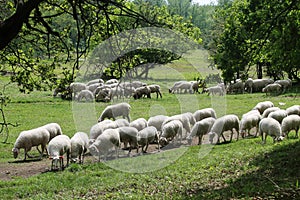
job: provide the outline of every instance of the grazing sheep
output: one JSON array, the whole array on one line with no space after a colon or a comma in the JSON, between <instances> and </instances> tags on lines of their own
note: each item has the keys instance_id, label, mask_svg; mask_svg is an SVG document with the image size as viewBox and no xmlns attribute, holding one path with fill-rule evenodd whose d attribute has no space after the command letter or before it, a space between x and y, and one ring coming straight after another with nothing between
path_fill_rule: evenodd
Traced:
<instances>
[{"instance_id":1,"label":"grazing sheep","mask_svg":"<svg viewBox=\"0 0 300 200\"><path fill-rule=\"evenodd\" d=\"M50 159L52 160L51 165L51 170L58 169L58 161L60 166L59 169L62 170L63 170L64 166L63 156L66 152L67 158L67 162L66 166L70 165L69 164L70 155L71 151L71 141L69 137L65 135L61 135L57 136L50 141L48 145L48 154Z\"/></svg>"},{"instance_id":2,"label":"grazing sheep","mask_svg":"<svg viewBox=\"0 0 300 200\"><path fill-rule=\"evenodd\" d=\"M275 110L277 111L271 112L268 116L268 118L272 118L276 120L280 123L281 123L284 118L287 117L287 112L285 110L281 109L279 110Z\"/></svg>"},{"instance_id":3,"label":"grazing sheep","mask_svg":"<svg viewBox=\"0 0 300 200\"><path fill-rule=\"evenodd\" d=\"M296 138L298 138L298 131L300 127L300 116L298 115L293 114L291 115L290 115L283 119L281 125L283 137L284 136L286 135L288 139L288 135L291 130L295 130L296 134Z\"/></svg>"},{"instance_id":4,"label":"grazing sheep","mask_svg":"<svg viewBox=\"0 0 300 200\"><path fill-rule=\"evenodd\" d=\"M129 122L125 119L118 119L114 121L114 122L117 128L118 127L128 127L129 126Z\"/></svg>"},{"instance_id":5,"label":"grazing sheep","mask_svg":"<svg viewBox=\"0 0 300 200\"><path fill-rule=\"evenodd\" d=\"M121 142L120 141L120 135L118 130L116 129L107 129L100 135L99 135L93 144L89 146L89 150L91 153L91 154L95 156L96 155L98 156L98 160L100 163L100 157L102 153L104 156L104 160L106 160L110 149L114 147L115 149L116 154L116 158L120 157L119 156L119 150Z\"/></svg>"},{"instance_id":6,"label":"grazing sheep","mask_svg":"<svg viewBox=\"0 0 300 200\"><path fill-rule=\"evenodd\" d=\"M116 123L115 123L111 120L105 120L103 121L102 121L92 126L90 130L90 138L91 140L95 140L98 136L102 134L104 130L111 128L117 128Z\"/></svg>"},{"instance_id":7,"label":"grazing sheep","mask_svg":"<svg viewBox=\"0 0 300 200\"><path fill-rule=\"evenodd\" d=\"M278 121L272 118L265 118L261 120L259 124L259 133L262 137L262 142L265 143L266 143L266 139L267 135L273 137L273 142L275 143L276 139L278 141L283 140L282 132L280 124Z\"/></svg>"},{"instance_id":8,"label":"grazing sheep","mask_svg":"<svg viewBox=\"0 0 300 200\"><path fill-rule=\"evenodd\" d=\"M33 146L37 146L41 145L40 159L42 158L43 154L43 153L50 138L50 134L48 130L44 128L40 127L38 128L29 130L21 132L16 140L16 141L12 150L14 158L18 158L17 157L19 153L20 149L24 148L24 160L26 160L27 156L30 157L32 157L28 155L28 153L31 149Z\"/></svg>"},{"instance_id":9,"label":"grazing sheep","mask_svg":"<svg viewBox=\"0 0 300 200\"><path fill-rule=\"evenodd\" d=\"M139 132L141 130L148 126L147 121L147 120L143 118L139 118L135 120L131 122L130 122L129 126L132 127L136 128Z\"/></svg>"},{"instance_id":10,"label":"grazing sheep","mask_svg":"<svg viewBox=\"0 0 300 200\"><path fill-rule=\"evenodd\" d=\"M191 145L193 137L198 136L198 144L199 146L202 142L202 139L204 135L210 132L211 128L213 125L216 119L211 117L207 118L206 118L200 121L196 122L192 129L190 134L187 136L188 144Z\"/></svg>"},{"instance_id":11,"label":"grazing sheep","mask_svg":"<svg viewBox=\"0 0 300 200\"><path fill-rule=\"evenodd\" d=\"M147 123L149 127L150 126L154 126L157 130L159 132L161 132L161 128L163 123L167 118L168 120L168 116L162 115L157 115L149 118Z\"/></svg>"},{"instance_id":12,"label":"grazing sheep","mask_svg":"<svg viewBox=\"0 0 300 200\"><path fill-rule=\"evenodd\" d=\"M162 95L160 90L160 86L156 84L154 84L146 86L150 89L150 93L156 93L157 97L157 99L159 95L161 99L162 97Z\"/></svg>"},{"instance_id":13,"label":"grazing sheep","mask_svg":"<svg viewBox=\"0 0 300 200\"><path fill-rule=\"evenodd\" d=\"M262 118L267 118L270 113L281 109L278 107L271 107L269 108L268 108L265 110L264 111L262 114Z\"/></svg>"},{"instance_id":14,"label":"grazing sheep","mask_svg":"<svg viewBox=\"0 0 300 200\"><path fill-rule=\"evenodd\" d=\"M169 93L173 93L177 92L178 93L182 93L183 90L183 93L192 93L192 83L191 83L187 81L178 81L180 82L175 82L173 86L169 89Z\"/></svg>"},{"instance_id":15,"label":"grazing sheep","mask_svg":"<svg viewBox=\"0 0 300 200\"><path fill-rule=\"evenodd\" d=\"M213 138L214 140L215 135L217 135L217 143L219 143L219 139L221 135L223 139L225 143L226 141L226 140L223 134L223 132L227 131L231 131L230 143L232 141L233 133L233 129L235 129L237 133L237 141L239 137L239 120L237 116L233 114L228 114L230 115L225 115L217 119L213 125L209 134L209 139L210 143L213 143Z\"/></svg>"},{"instance_id":16,"label":"grazing sheep","mask_svg":"<svg viewBox=\"0 0 300 200\"><path fill-rule=\"evenodd\" d=\"M158 151L160 151L159 136L157 129L153 126L149 126L138 132L137 139L139 145L141 145L142 151L144 153L146 153L148 148L149 144L155 141L157 141L158 147ZM145 150L144 148L145 146Z\"/></svg>"},{"instance_id":17,"label":"grazing sheep","mask_svg":"<svg viewBox=\"0 0 300 200\"><path fill-rule=\"evenodd\" d=\"M244 91L245 85L242 81L238 81L238 82L232 84L231 83L227 89L228 93L232 94L233 93L242 93L243 95Z\"/></svg>"},{"instance_id":18,"label":"grazing sheep","mask_svg":"<svg viewBox=\"0 0 300 200\"><path fill-rule=\"evenodd\" d=\"M298 105L294 105L292 106L287 108L286 111L288 115L290 115L295 114L300 115L300 106Z\"/></svg>"},{"instance_id":19,"label":"grazing sheep","mask_svg":"<svg viewBox=\"0 0 300 200\"><path fill-rule=\"evenodd\" d=\"M117 84L120 82L116 79L110 79L106 81L105 84L108 85Z\"/></svg>"},{"instance_id":20,"label":"grazing sheep","mask_svg":"<svg viewBox=\"0 0 300 200\"><path fill-rule=\"evenodd\" d=\"M275 81L275 83L281 85L282 89L282 93L285 93L287 89L291 87L292 85L292 81L289 79L285 80L279 80Z\"/></svg>"},{"instance_id":21,"label":"grazing sheep","mask_svg":"<svg viewBox=\"0 0 300 200\"><path fill-rule=\"evenodd\" d=\"M218 86L213 86L205 89L204 88L203 93L206 92L208 93L208 97L210 95L216 95L218 94L219 96L223 96L225 93L222 87L217 85Z\"/></svg>"},{"instance_id":22,"label":"grazing sheep","mask_svg":"<svg viewBox=\"0 0 300 200\"><path fill-rule=\"evenodd\" d=\"M138 144L137 140L138 130L136 128L132 127L121 127L117 129L120 135L120 142L123 142L124 144L124 148L128 147L127 146L127 143L129 143L129 149L128 156L130 155L132 148L137 148L137 154L138 152Z\"/></svg>"},{"instance_id":23,"label":"grazing sheep","mask_svg":"<svg viewBox=\"0 0 300 200\"><path fill-rule=\"evenodd\" d=\"M143 97L144 96L148 97L146 98L151 98L151 91L149 87L148 86L144 86L142 87L136 88L134 93L133 94L134 99L139 99Z\"/></svg>"},{"instance_id":24,"label":"grazing sheep","mask_svg":"<svg viewBox=\"0 0 300 200\"><path fill-rule=\"evenodd\" d=\"M263 113L267 108L274 107L274 104L270 101L265 101L263 102L256 103L258 104L251 110L257 110L261 113L259 114L263 114Z\"/></svg>"},{"instance_id":25,"label":"grazing sheep","mask_svg":"<svg viewBox=\"0 0 300 200\"><path fill-rule=\"evenodd\" d=\"M90 102L94 101L94 95L90 90L84 89L85 90L81 90L78 95L77 100L79 102L80 102L84 99L86 102Z\"/></svg>"},{"instance_id":26,"label":"grazing sheep","mask_svg":"<svg viewBox=\"0 0 300 200\"><path fill-rule=\"evenodd\" d=\"M101 86L103 85L99 83L95 83L87 86L87 90L91 91L93 94L95 93L96 89L100 87Z\"/></svg>"},{"instance_id":27,"label":"grazing sheep","mask_svg":"<svg viewBox=\"0 0 300 200\"><path fill-rule=\"evenodd\" d=\"M264 93L266 93L267 96L268 94L271 95L271 94L275 95L279 95L281 93L282 87L281 85L277 83L272 83L274 84L269 84L262 89L263 94Z\"/></svg>"},{"instance_id":28,"label":"grazing sheep","mask_svg":"<svg viewBox=\"0 0 300 200\"><path fill-rule=\"evenodd\" d=\"M162 133L160 137L159 142L162 146L164 146L166 145L176 137L180 137L180 142L181 144L183 129L183 125L181 121L179 120L174 120L170 121L166 122L168 123L163 122L165 123L162 125Z\"/></svg>"},{"instance_id":29,"label":"grazing sheep","mask_svg":"<svg viewBox=\"0 0 300 200\"><path fill-rule=\"evenodd\" d=\"M183 113L184 116L188 118L190 125L193 126L196 122L195 118L193 114L194 113L188 112L187 113Z\"/></svg>"},{"instance_id":30,"label":"grazing sheep","mask_svg":"<svg viewBox=\"0 0 300 200\"><path fill-rule=\"evenodd\" d=\"M259 123L261 119L261 116L259 112L257 110L257 113L253 112L247 113L243 115L241 120L240 123L240 132L243 138L246 136L246 132L249 137L250 134L250 130L255 127L256 129L255 138L257 135Z\"/></svg>"},{"instance_id":31,"label":"grazing sheep","mask_svg":"<svg viewBox=\"0 0 300 200\"><path fill-rule=\"evenodd\" d=\"M211 117L216 118L216 113L214 109L212 108L203 108L205 109L198 110L193 113L195 114L193 114L196 121L196 122L201 120L205 118Z\"/></svg>"},{"instance_id":32,"label":"grazing sheep","mask_svg":"<svg viewBox=\"0 0 300 200\"><path fill-rule=\"evenodd\" d=\"M76 98L77 93L79 93L81 91L86 89L86 84L78 82L72 82L69 87L70 92L72 93L72 97L75 98Z\"/></svg>"},{"instance_id":33,"label":"grazing sheep","mask_svg":"<svg viewBox=\"0 0 300 200\"><path fill-rule=\"evenodd\" d=\"M98 122L100 122L102 121L106 118L115 120L116 117L121 116L124 118L128 118L127 119L130 123L130 119L129 114L131 108L129 104L127 103L118 103L120 104L111 105L106 107L101 114L98 120Z\"/></svg>"},{"instance_id":34,"label":"grazing sheep","mask_svg":"<svg viewBox=\"0 0 300 200\"><path fill-rule=\"evenodd\" d=\"M115 96L117 99L123 98L121 97L124 97L124 89L120 87L113 87L115 88L111 88L110 93L110 99L113 100Z\"/></svg>"},{"instance_id":35,"label":"grazing sheep","mask_svg":"<svg viewBox=\"0 0 300 200\"><path fill-rule=\"evenodd\" d=\"M87 151L88 147L89 139L87 134L83 132L78 132L74 134L74 135L71 139L71 162L76 163L78 160L80 164L83 164L84 160L84 155Z\"/></svg>"},{"instance_id":36,"label":"grazing sheep","mask_svg":"<svg viewBox=\"0 0 300 200\"><path fill-rule=\"evenodd\" d=\"M252 78L248 78L245 83L245 91L249 92L247 93L252 93L253 87L253 79Z\"/></svg>"},{"instance_id":37,"label":"grazing sheep","mask_svg":"<svg viewBox=\"0 0 300 200\"><path fill-rule=\"evenodd\" d=\"M179 115L175 115L170 117L163 122L162 127L167 123L174 120L179 120L182 124L183 128L185 129L187 134L190 133L190 127L191 129L190 122L190 121L188 117L184 114L177 114Z\"/></svg>"},{"instance_id":38,"label":"grazing sheep","mask_svg":"<svg viewBox=\"0 0 300 200\"><path fill-rule=\"evenodd\" d=\"M95 99L98 102L107 102L111 101L110 97L110 93L111 89L105 88L106 89L102 89L98 87L95 91L94 93Z\"/></svg>"},{"instance_id":39,"label":"grazing sheep","mask_svg":"<svg viewBox=\"0 0 300 200\"><path fill-rule=\"evenodd\" d=\"M253 81L252 92L261 92L262 90L266 85L274 83L274 81L270 79L254 79Z\"/></svg>"},{"instance_id":40,"label":"grazing sheep","mask_svg":"<svg viewBox=\"0 0 300 200\"><path fill-rule=\"evenodd\" d=\"M58 135L62 135L62 130L59 124L57 123L51 123L47 124L41 127L44 128L47 130L48 130L48 131L50 135L49 141Z\"/></svg>"},{"instance_id":41,"label":"grazing sheep","mask_svg":"<svg viewBox=\"0 0 300 200\"><path fill-rule=\"evenodd\" d=\"M103 84L104 83L103 79L95 79L90 81L85 85L89 86L95 84Z\"/></svg>"}]
</instances>

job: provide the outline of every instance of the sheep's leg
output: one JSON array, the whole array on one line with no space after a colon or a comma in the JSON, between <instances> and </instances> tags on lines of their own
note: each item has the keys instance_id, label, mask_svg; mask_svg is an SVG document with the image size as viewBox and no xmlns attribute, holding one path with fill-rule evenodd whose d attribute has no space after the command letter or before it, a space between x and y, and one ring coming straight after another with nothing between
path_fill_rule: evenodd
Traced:
<instances>
[{"instance_id":1,"label":"sheep's leg","mask_svg":"<svg viewBox=\"0 0 300 200\"><path fill-rule=\"evenodd\" d=\"M70 155L70 151L67 151L67 162L66 166L69 166Z\"/></svg>"},{"instance_id":2,"label":"sheep's leg","mask_svg":"<svg viewBox=\"0 0 300 200\"><path fill-rule=\"evenodd\" d=\"M221 133L222 139L223 137L224 142L227 142L225 136L224 137L223 133Z\"/></svg>"},{"instance_id":3,"label":"sheep's leg","mask_svg":"<svg viewBox=\"0 0 300 200\"><path fill-rule=\"evenodd\" d=\"M147 142L144 152L145 153L147 153L147 150L149 143Z\"/></svg>"},{"instance_id":4,"label":"sheep's leg","mask_svg":"<svg viewBox=\"0 0 300 200\"><path fill-rule=\"evenodd\" d=\"M296 130L296 138L298 138L298 134L299 128L300 127L296 128L295 132Z\"/></svg>"}]
</instances>

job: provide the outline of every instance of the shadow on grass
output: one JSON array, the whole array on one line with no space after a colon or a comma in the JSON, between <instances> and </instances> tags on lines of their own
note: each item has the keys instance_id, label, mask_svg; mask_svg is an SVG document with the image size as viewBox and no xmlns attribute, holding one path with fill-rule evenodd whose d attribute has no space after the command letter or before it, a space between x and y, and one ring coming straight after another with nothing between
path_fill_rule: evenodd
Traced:
<instances>
[{"instance_id":1,"label":"shadow on grass","mask_svg":"<svg viewBox=\"0 0 300 200\"><path fill-rule=\"evenodd\" d=\"M187 199L300 199L300 141L294 142L296 143L285 145L279 145L275 147L273 151L266 153L256 157L248 164L251 166L256 166L257 170L253 171L249 171L235 179L230 180L223 184L206 186L195 190L187 191L186 194L192 194L193 198L187 197Z\"/></svg>"},{"instance_id":2,"label":"shadow on grass","mask_svg":"<svg viewBox=\"0 0 300 200\"><path fill-rule=\"evenodd\" d=\"M34 159L20 160L10 161L7 163L24 163L37 162L43 160L40 158L32 158Z\"/></svg>"}]
</instances>

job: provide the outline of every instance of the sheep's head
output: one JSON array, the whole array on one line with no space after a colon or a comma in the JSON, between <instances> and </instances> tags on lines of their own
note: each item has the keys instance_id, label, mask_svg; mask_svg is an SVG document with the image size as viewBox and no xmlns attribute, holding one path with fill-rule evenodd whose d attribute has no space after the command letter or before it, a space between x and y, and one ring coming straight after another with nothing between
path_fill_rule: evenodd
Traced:
<instances>
[{"instance_id":1,"label":"sheep's head","mask_svg":"<svg viewBox=\"0 0 300 200\"><path fill-rule=\"evenodd\" d=\"M215 133L213 132L211 132L208 134L209 137L209 141L212 145L215 135Z\"/></svg>"},{"instance_id":2,"label":"sheep's head","mask_svg":"<svg viewBox=\"0 0 300 200\"><path fill-rule=\"evenodd\" d=\"M19 149L17 148L13 148L12 150L14 158L16 159L19 153Z\"/></svg>"},{"instance_id":3,"label":"sheep's head","mask_svg":"<svg viewBox=\"0 0 300 200\"><path fill-rule=\"evenodd\" d=\"M162 146L166 146L168 144L168 140L164 137L161 137L159 140L159 144Z\"/></svg>"},{"instance_id":4,"label":"sheep's head","mask_svg":"<svg viewBox=\"0 0 300 200\"><path fill-rule=\"evenodd\" d=\"M187 139L188 144L191 145L192 141L192 136L189 134L186 139Z\"/></svg>"},{"instance_id":5,"label":"sheep's head","mask_svg":"<svg viewBox=\"0 0 300 200\"><path fill-rule=\"evenodd\" d=\"M279 136L277 139L277 141L283 141L284 137L283 136Z\"/></svg>"}]
</instances>

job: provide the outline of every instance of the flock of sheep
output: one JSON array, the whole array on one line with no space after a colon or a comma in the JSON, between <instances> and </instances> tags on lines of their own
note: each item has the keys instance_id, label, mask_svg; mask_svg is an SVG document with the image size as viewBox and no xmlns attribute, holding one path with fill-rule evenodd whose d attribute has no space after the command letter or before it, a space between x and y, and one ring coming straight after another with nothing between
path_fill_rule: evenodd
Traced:
<instances>
[{"instance_id":1,"label":"flock of sheep","mask_svg":"<svg viewBox=\"0 0 300 200\"><path fill-rule=\"evenodd\" d=\"M208 141L212 144L219 142L221 137L225 143L227 141L223 133L230 130L230 142L236 132L236 139L243 138L250 135L250 130L256 127L255 136L261 135L263 143L265 143L267 135L271 136L274 141L279 141L288 136L290 130L295 130L297 138L300 125L300 105L295 105L290 107L285 110L275 107L273 103L269 101L265 101L259 103L251 110L243 115L240 120L235 114L228 114L218 118L213 108L205 108L192 113L184 113L172 116L158 115L151 117L147 120L141 117L131 122L130 117L131 106L125 102L107 106L103 111L100 116L97 123L91 127L89 135L82 132L77 132L70 138L63 133L58 123L51 123L34 129L21 132L14 145L12 151L15 158L19 155L20 149L24 149L24 161L29 155L28 153L35 145L39 151L41 159L46 148L51 164L51 169L63 169L64 165L63 160L65 153L67 158L67 166L69 161L83 163L84 155L89 152L100 160L102 158L106 160L109 152L114 148L117 159L119 156L119 151L121 147L128 150L128 156L132 156L132 149L136 149L137 155L147 152L149 144L157 144L157 151L169 144L182 144L184 139L190 146L194 137L198 137L198 144L202 143L204 135L207 135ZM41 145L41 151L37 147ZM142 149L140 154L139 152L140 147Z\"/></svg>"}]
</instances>

